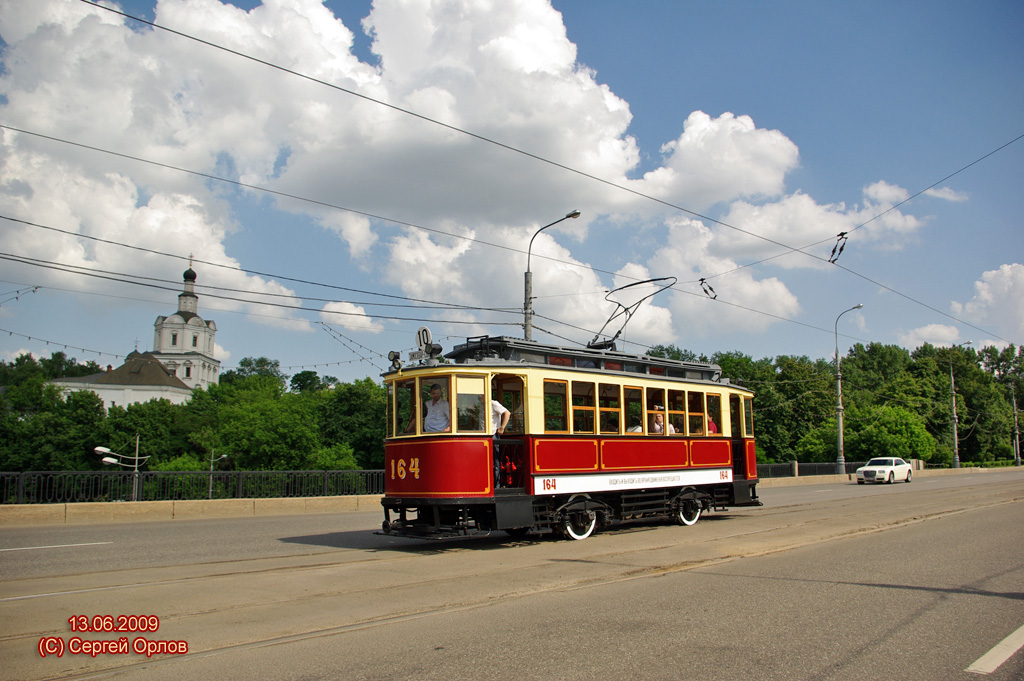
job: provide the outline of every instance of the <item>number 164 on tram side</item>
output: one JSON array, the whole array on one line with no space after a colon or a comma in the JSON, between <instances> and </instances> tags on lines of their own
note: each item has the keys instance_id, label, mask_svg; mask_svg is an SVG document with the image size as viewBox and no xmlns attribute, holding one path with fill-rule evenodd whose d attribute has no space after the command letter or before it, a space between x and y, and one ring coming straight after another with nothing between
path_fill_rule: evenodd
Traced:
<instances>
[{"instance_id":1,"label":"number 164 on tram side","mask_svg":"<svg viewBox=\"0 0 1024 681\"><path fill-rule=\"evenodd\" d=\"M757 476L751 392L722 378L718 365L673 360L598 349L573 349L506 337L472 337L441 358L427 331L417 363L403 366L394 352L392 368L383 374L388 399L385 457L384 533L415 537L450 537L502 530L516 537L533 531L582 540L609 523L665 515L684 525L696 524L702 513L742 506L761 506L756 494Z\"/></svg>"}]
</instances>

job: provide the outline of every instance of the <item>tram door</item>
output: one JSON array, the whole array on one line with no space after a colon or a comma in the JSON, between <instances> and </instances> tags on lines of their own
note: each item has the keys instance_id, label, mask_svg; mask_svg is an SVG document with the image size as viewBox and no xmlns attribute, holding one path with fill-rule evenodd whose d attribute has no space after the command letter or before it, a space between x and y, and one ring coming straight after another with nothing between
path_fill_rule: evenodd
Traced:
<instances>
[{"instance_id":1,"label":"tram door","mask_svg":"<svg viewBox=\"0 0 1024 681\"><path fill-rule=\"evenodd\" d=\"M503 436L494 439L495 452L495 490L513 490L521 493L526 483L528 468L526 457L526 441L524 403L524 383L521 377L506 375L497 375L492 382L492 397L512 413L511 414Z\"/></svg>"},{"instance_id":2,"label":"tram door","mask_svg":"<svg viewBox=\"0 0 1024 681\"><path fill-rule=\"evenodd\" d=\"M730 438L733 466L733 479L746 479L747 473L746 453L742 430L743 424L742 401L740 395L732 394L729 399L730 419L730 432L726 434Z\"/></svg>"}]
</instances>

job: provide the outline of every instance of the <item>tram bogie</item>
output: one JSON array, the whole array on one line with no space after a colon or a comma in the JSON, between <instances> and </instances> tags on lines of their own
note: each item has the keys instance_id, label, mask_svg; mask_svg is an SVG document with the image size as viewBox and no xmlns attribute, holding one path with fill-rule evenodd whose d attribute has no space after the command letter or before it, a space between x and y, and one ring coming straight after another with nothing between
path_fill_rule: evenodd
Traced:
<instances>
[{"instance_id":1,"label":"tram bogie","mask_svg":"<svg viewBox=\"0 0 1024 681\"><path fill-rule=\"evenodd\" d=\"M569 349L515 339L486 337L468 340L446 356L451 362L441 363L433 355L418 365L404 367L398 362L384 375L388 399L383 532L402 536L440 538L503 531L517 537L529 532L583 539L611 523L665 517L683 525L694 525L703 514L736 506L759 506L750 392L721 379L718 366L617 353L613 350Z\"/></svg>"}]
</instances>

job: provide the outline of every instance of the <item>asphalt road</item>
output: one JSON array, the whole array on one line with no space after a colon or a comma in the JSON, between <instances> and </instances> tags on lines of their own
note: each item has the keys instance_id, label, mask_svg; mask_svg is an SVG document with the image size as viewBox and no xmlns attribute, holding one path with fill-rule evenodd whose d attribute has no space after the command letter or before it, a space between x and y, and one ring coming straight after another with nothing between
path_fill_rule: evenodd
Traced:
<instances>
[{"instance_id":1,"label":"asphalt road","mask_svg":"<svg viewBox=\"0 0 1024 681\"><path fill-rule=\"evenodd\" d=\"M489 537L452 541L406 540L372 534L383 514L373 513L0 529L0 678L5 679L364 679L777 679L1024 680L1024 654L1014 633L1024 630L1024 471L1010 470L939 478L917 477L910 485L859 486L852 484L763 489L764 507L710 515L689 529L661 522L619 526L580 542ZM135 651L90 657L72 639L120 641L133 645L136 640L184 642L188 653L147 656ZM120 615L158 616L159 629L147 632L75 632L69 622L105 625ZM136 628L155 624L153 617L127 623Z\"/></svg>"}]
</instances>

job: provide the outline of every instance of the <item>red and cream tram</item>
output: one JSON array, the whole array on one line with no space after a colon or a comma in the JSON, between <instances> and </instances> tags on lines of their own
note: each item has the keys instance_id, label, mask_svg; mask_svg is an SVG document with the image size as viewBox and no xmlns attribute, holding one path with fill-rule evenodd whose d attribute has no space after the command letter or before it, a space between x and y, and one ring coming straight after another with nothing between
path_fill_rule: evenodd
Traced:
<instances>
[{"instance_id":1,"label":"red and cream tram","mask_svg":"<svg viewBox=\"0 0 1024 681\"><path fill-rule=\"evenodd\" d=\"M472 337L440 359L438 346L428 344L425 360L403 367L392 352L393 369L383 374L388 396L385 458L384 533L421 537L447 537L502 530L516 536L534 530L581 540L612 521L667 515L684 525L693 525L704 511L760 505L756 493L757 474L752 416L752 393L721 378L718 365L679 361L590 348L572 349L505 337ZM503 434L494 433L502 413L509 412Z\"/></svg>"}]
</instances>

